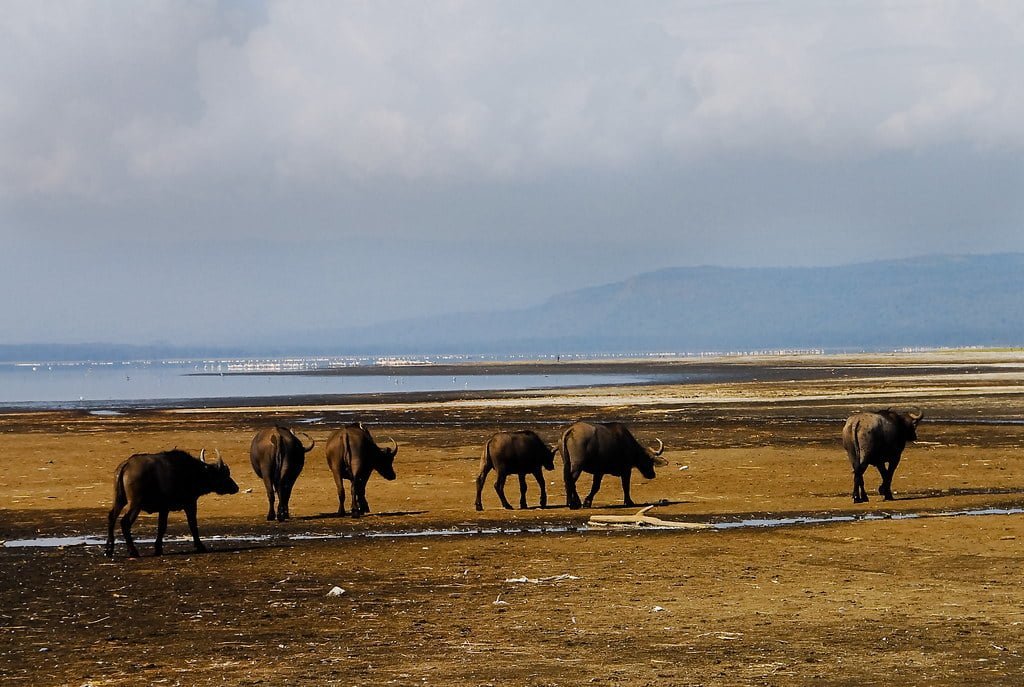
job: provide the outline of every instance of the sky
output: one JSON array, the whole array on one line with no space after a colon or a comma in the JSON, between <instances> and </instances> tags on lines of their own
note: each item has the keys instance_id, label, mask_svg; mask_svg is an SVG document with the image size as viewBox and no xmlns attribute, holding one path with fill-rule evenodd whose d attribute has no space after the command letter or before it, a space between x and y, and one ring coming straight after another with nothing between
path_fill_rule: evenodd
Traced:
<instances>
[{"instance_id":1,"label":"sky","mask_svg":"<svg viewBox=\"0 0 1024 687\"><path fill-rule=\"evenodd\" d=\"M560 292L676 265L815 266L943 253L1024 252L1024 4L1018 2L749 0L658 2L389 2L133 2L0 0L0 290L0 343L104 341L231 344L439 313L527 307Z\"/></svg>"}]
</instances>

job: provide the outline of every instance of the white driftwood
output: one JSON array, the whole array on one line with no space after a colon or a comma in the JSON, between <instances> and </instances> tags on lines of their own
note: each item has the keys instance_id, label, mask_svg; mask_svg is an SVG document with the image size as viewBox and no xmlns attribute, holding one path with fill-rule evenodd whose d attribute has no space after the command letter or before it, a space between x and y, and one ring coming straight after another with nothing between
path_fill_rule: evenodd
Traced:
<instances>
[{"instance_id":1,"label":"white driftwood","mask_svg":"<svg viewBox=\"0 0 1024 687\"><path fill-rule=\"evenodd\" d=\"M635 514L627 516L605 515L592 515L587 526L594 527L615 527L630 528L653 527L687 529L710 529L711 525L704 523L698 523L663 520L646 514L654 505L642 509Z\"/></svg>"}]
</instances>

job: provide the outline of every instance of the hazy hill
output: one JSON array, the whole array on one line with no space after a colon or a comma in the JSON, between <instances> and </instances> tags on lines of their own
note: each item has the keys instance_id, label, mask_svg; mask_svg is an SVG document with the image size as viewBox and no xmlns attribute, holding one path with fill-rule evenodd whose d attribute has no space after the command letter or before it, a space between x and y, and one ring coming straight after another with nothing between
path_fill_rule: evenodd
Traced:
<instances>
[{"instance_id":1,"label":"hazy hill","mask_svg":"<svg viewBox=\"0 0 1024 687\"><path fill-rule=\"evenodd\" d=\"M1024 345L1024 253L983 256L943 256L817 268L675 268L639 275L628 280L556 295L539 306L519 310L461 314L397 321L358 329L288 332L288 339L244 342L234 346L189 348L170 345L92 344L0 345L0 360L104 360L198 356L250 355L456 353L676 352L741 351L785 348L888 349L913 346Z\"/></svg>"},{"instance_id":2,"label":"hazy hill","mask_svg":"<svg viewBox=\"0 0 1024 687\"><path fill-rule=\"evenodd\" d=\"M462 314L397 322L329 334L336 348L357 351L462 351L466 352L665 351L750 350L772 348L886 349L907 346L1024 345L1024 254L1005 254L988 256L943 256L817 268L736 268L702 267L669 269L640 275L625 281L561 294L536 307L514 311Z\"/></svg>"}]
</instances>

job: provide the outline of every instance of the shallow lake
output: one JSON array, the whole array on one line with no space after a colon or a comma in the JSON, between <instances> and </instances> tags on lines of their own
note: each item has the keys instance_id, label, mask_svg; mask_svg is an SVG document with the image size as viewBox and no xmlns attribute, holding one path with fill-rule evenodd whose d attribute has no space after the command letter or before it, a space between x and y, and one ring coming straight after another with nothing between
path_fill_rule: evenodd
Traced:
<instances>
[{"instance_id":1,"label":"shallow lake","mask_svg":"<svg viewBox=\"0 0 1024 687\"><path fill-rule=\"evenodd\" d=\"M312 361L262 361L268 374L236 374L246 370L245 364L225 361L164 361L97 363L0 364L0 407L106 408L121 405L158 406L174 400L193 399L362 394L478 390L507 390L636 383L649 378L624 374L577 374L411 375L353 374L324 376L275 374L280 371L317 369Z\"/></svg>"}]
</instances>

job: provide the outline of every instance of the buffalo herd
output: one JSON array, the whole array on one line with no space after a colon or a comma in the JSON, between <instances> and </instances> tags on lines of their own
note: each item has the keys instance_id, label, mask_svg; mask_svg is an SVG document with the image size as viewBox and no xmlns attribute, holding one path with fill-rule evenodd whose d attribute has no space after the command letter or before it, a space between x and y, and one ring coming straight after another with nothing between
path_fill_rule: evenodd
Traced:
<instances>
[{"instance_id":1,"label":"buffalo herd","mask_svg":"<svg viewBox=\"0 0 1024 687\"><path fill-rule=\"evenodd\" d=\"M521 508L526 509L527 475L538 483L540 508L548 506L543 470L554 470L554 455L561 453L567 506L571 509L590 508L606 474L621 479L624 506L632 506L630 479L634 467L647 479L655 478L655 467L668 464L662 457L664 443L657 438L657 449L642 446L625 425L616 422L604 423L576 422L563 431L558 445L551 447L533 431L497 432L484 443L476 485L475 509L482 510L482 491L490 470L496 473L494 488L503 508L512 509L503 489L508 475L518 476ZM206 462L204 449L197 458L179 449L159 453L133 455L116 467L114 485L114 502L108 516L107 556L113 555L115 521L127 506L120 525L130 557L138 557L130 529L141 511L159 514L155 553L160 556L169 512L184 510L196 551L206 550L199 539L196 515L198 497L209 493L236 494L239 489L218 452L216 463ZM878 468L882 481L878 492L886 500L893 499L891 483L907 441L916 441L916 428L923 416L920 412L899 413L890 409L852 414L843 428L842 439L853 473L853 502L867 502L863 473L870 465ZM375 472L388 481L396 479L394 464L399 445L391 438L391 447L379 447L367 428L357 421L336 431L326 440L326 460L337 486L338 514L346 515L344 480L351 482L351 517L371 512L365 494L368 479ZM306 456L317 443L306 434L307 446L290 428L275 426L259 430L251 442L250 458L253 471L264 483L268 500L267 520L287 521L292 489L303 468ZM584 471L594 477L589 494L581 501L575 485Z\"/></svg>"}]
</instances>

